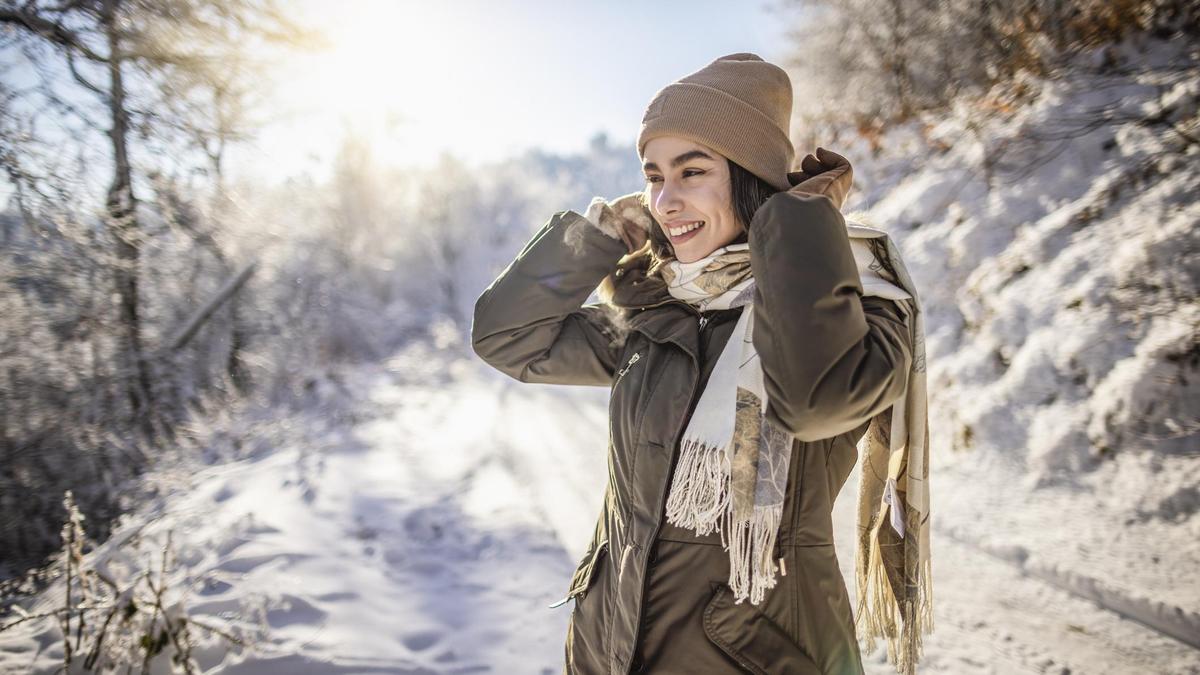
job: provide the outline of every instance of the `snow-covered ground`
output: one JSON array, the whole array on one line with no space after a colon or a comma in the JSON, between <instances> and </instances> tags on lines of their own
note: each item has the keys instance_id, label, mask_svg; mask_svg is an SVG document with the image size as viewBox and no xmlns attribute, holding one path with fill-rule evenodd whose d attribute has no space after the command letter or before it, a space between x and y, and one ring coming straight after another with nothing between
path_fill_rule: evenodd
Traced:
<instances>
[{"instance_id":1,"label":"snow-covered ground","mask_svg":"<svg viewBox=\"0 0 1200 675\"><path fill-rule=\"evenodd\" d=\"M575 560L557 533L588 531L595 484L603 485L604 403L592 396L581 416L559 397L519 392L468 360L435 364L446 369L436 376L430 369L432 356L419 345L390 363L347 373L341 381L359 402L349 425L328 428L303 442L270 450L248 459L200 470L168 487L168 496L134 514L91 559L124 558L134 532L144 551L156 552L171 529L178 562L170 587L191 590L183 602L188 614L215 626L247 626L256 616L265 621L257 646L235 653L217 636L201 636L196 662L206 672L239 673L557 673L569 609L546 607L565 592ZM51 673L63 658L57 622L30 622L0 635L0 671ZM61 583L43 594L31 613L62 605ZM539 468L531 462L538 455L551 462ZM551 425L535 434L534 419Z\"/></svg>"},{"instance_id":2,"label":"snow-covered ground","mask_svg":"<svg viewBox=\"0 0 1200 675\"><path fill-rule=\"evenodd\" d=\"M260 615L265 627L253 648L232 649L218 637L198 633L197 665L209 673L559 673L569 605L547 608L562 595L591 530L605 484L606 390L520 385L471 359L416 345L387 364L347 372L342 381L357 400L349 421L301 444L265 451L252 458L196 471L177 482L164 498L139 510L92 558L135 561L128 536L136 531L145 550L155 551L170 528L178 558L170 587L192 590L180 599L188 614L215 626L234 626ZM927 640L922 673L1200 673L1200 652L1058 587L935 529L935 631ZM52 673L62 660L58 624L46 620L27 623L0 635L0 671ZM838 550L848 585L853 593L853 515L857 477L852 475L836 506ZM882 646L864 657L871 674L891 673ZM935 466L934 496L958 477ZM52 587L30 611L59 604L62 596Z\"/></svg>"}]
</instances>

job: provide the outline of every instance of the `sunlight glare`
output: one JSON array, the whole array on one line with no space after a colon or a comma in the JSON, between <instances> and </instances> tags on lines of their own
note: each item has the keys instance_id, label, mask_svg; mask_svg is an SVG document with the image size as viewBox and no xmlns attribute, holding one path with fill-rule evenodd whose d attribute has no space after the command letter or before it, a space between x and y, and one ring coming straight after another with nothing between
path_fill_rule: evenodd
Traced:
<instances>
[{"instance_id":1,"label":"sunlight glare","mask_svg":"<svg viewBox=\"0 0 1200 675\"><path fill-rule=\"evenodd\" d=\"M473 71L470 51L447 48L463 40L472 27L441 13L435 3L371 2L359 1L340 6L337 15L319 26L327 43L326 48L306 54L291 63L281 91L302 122L293 133L310 141L312 133L323 136L324 160L348 132L371 143L373 156L384 163L407 164L430 160L456 130L472 123L469 108L455 102L471 84L461 81Z\"/></svg>"}]
</instances>

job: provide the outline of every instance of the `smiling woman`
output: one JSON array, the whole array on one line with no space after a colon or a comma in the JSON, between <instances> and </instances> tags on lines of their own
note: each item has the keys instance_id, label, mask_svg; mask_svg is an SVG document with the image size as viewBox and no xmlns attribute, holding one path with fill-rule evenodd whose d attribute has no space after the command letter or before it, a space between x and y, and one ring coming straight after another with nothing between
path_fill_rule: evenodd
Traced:
<instances>
[{"instance_id":1,"label":"smiling woman","mask_svg":"<svg viewBox=\"0 0 1200 675\"><path fill-rule=\"evenodd\" d=\"M931 628L924 453L894 464L910 447L925 448L924 380L909 371L924 362L912 294L898 284L911 283L892 244L852 246L850 237L879 237L882 231L849 228L839 211L852 175L846 159L820 148L789 173L794 150L788 137L793 92L785 71L753 54L736 52L660 90L645 110L637 144L646 180L645 190L610 201L597 196L584 214L561 210L544 225L476 301L471 343L481 359L522 382L610 386L607 492L588 552L580 560L563 603L574 599L564 653L568 675L649 672L852 674L863 672L849 600L833 548L831 508L858 455L857 442L867 438L859 544L859 617L868 636L889 633L899 669L913 673L922 629ZM904 397L892 427L892 405L901 399L914 381L912 404ZM903 636L889 628L897 611L903 616ZM599 283L603 304L583 304Z\"/></svg>"}]
</instances>

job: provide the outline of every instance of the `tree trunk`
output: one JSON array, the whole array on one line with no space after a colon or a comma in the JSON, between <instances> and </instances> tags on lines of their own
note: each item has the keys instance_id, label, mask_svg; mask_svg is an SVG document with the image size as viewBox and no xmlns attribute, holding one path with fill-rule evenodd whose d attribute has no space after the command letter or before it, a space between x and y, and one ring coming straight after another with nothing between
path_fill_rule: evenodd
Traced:
<instances>
[{"instance_id":1,"label":"tree trunk","mask_svg":"<svg viewBox=\"0 0 1200 675\"><path fill-rule=\"evenodd\" d=\"M236 390L240 393L244 393L248 391L250 383L248 370L242 357L242 353L246 343L245 332L239 317L239 298L236 293L230 300L229 313L231 326L230 347L226 367L229 376Z\"/></svg>"},{"instance_id":2,"label":"tree trunk","mask_svg":"<svg viewBox=\"0 0 1200 675\"><path fill-rule=\"evenodd\" d=\"M249 372L243 357L243 351L247 343L247 330L240 319L239 308L240 301L239 294L235 293L228 301L228 311L230 330L230 345L225 366L226 372L236 391L243 394L250 390ZM213 148L206 147L215 184L210 210L215 220L222 221L229 204L229 197L224 180L223 163L226 141L223 134L218 134ZM223 102L223 92L218 91L218 95Z\"/></svg>"},{"instance_id":3,"label":"tree trunk","mask_svg":"<svg viewBox=\"0 0 1200 675\"><path fill-rule=\"evenodd\" d=\"M132 376L127 379L127 393L133 418L149 436L152 429L150 414L152 406L149 366L142 357L139 305L139 265L141 238L137 216L137 206L132 187L132 171L128 150L129 121L122 69L123 57L117 11L120 0L106 0L102 16L103 26L108 40L110 88L108 101L112 126L109 133L113 150L114 170L113 179L107 195L106 208L110 225L115 231L118 262L114 280L119 302L119 315L125 338L125 358Z\"/></svg>"},{"instance_id":4,"label":"tree trunk","mask_svg":"<svg viewBox=\"0 0 1200 675\"><path fill-rule=\"evenodd\" d=\"M907 41L910 28L903 7L902 0L891 0L892 16L893 20L891 28L892 45L890 58L890 72L901 118L906 121L913 115L912 87L908 67Z\"/></svg>"}]
</instances>

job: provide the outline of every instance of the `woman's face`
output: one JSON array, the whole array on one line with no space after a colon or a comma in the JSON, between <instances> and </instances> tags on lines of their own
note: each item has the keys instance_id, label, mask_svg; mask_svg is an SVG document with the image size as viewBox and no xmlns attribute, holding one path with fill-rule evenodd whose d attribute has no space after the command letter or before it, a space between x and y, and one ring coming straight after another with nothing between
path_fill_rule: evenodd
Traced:
<instances>
[{"instance_id":1,"label":"woman's face","mask_svg":"<svg viewBox=\"0 0 1200 675\"><path fill-rule=\"evenodd\" d=\"M734 215L728 162L724 157L705 145L676 136L663 136L651 139L644 148L643 169L647 182L647 200L657 224L669 239L676 258L681 262L695 262L738 237L744 229Z\"/></svg>"}]
</instances>

